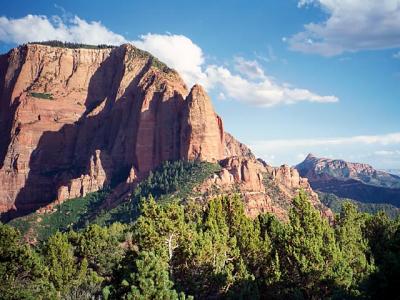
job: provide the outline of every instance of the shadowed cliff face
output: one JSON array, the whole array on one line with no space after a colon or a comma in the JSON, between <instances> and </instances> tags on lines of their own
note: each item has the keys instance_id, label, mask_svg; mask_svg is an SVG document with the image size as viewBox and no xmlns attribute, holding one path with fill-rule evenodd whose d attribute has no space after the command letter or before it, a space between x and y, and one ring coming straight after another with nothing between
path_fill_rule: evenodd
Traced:
<instances>
[{"instance_id":1,"label":"shadowed cliff face","mask_svg":"<svg viewBox=\"0 0 400 300\"><path fill-rule=\"evenodd\" d=\"M2 168L4 163L5 157L7 153L7 148L11 139L11 131L14 114L19 103L17 95L17 97L13 95L13 88L16 82L18 74L22 67L22 58L25 54L25 49L21 49L21 51L10 52L9 55L0 55L0 98L1 96L0 106L0 168Z\"/></svg>"}]
</instances>

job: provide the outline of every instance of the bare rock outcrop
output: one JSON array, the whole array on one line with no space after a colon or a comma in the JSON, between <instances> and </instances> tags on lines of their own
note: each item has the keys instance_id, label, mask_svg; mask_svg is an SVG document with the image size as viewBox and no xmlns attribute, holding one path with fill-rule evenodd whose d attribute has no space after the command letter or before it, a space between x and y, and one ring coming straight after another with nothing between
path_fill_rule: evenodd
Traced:
<instances>
[{"instance_id":1,"label":"bare rock outcrop","mask_svg":"<svg viewBox=\"0 0 400 300\"><path fill-rule=\"evenodd\" d=\"M216 162L224 157L224 131L221 118L215 113L210 99L202 87L196 84L192 89L185 103L182 114L181 145L181 158L189 160L194 160L198 159L204 161Z\"/></svg>"},{"instance_id":2,"label":"bare rock outcrop","mask_svg":"<svg viewBox=\"0 0 400 300\"><path fill-rule=\"evenodd\" d=\"M78 178L69 179L66 185L62 185L58 188L57 195L57 200L61 202L71 198L83 197L88 193L98 191L106 185L110 183L105 170L108 170L112 168L112 162L107 154L101 155L101 150L96 150L94 155L91 156L88 167L87 171Z\"/></svg>"},{"instance_id":3,"label":"bare rock outcrop","mask_svg":"<svg viewBox=\"0 0 400 300\"><path fill-rule=\"evenodd\" d=\"M347 198L366 203L385 204L390 204L400 208L400 177L380 170L374 169L371 165L359 163L350 162L339 159L319 158L311 154L309 154L304 161L297 165L296 168L302 176L308 179L313 189L323 193L333 194L340 198Z\"/></svg>"},{"instance_id":4,"label":"bare rock outcrop","mask_svg":"<svg viewBox=\"0 0 400 300\"><path fill-rule=\"evenodd\" d=\"M253 160L243 157L229 157L219 162L222 168L220 180L215 183L223 185L226 184L231 185L236 184L240 185L242 191L248 191L263 192L264 190L262 170L258 164ZM229 182L225 180L229 178ZM227 173L230 173L228 178Z\"/></svg>"},{"instance_id":5,"label":"bare rock outcrop","mask_svg":"<svg viewBox=\"0 0 400 300\"><path fill-rule=\"evenodd\" d=\"M232 135L225 131L224 136L224 141L225 145L224 149L225 153L224 153L226 157L230 157L234 156L245 157L250 159L254 159L256 158L250 149L244 144L235 139Z\"/></svg>"},{"instance_id":6,"label":"bare rock outcrop","mask_svg":"<svg viewBox=\"0 0 400 300\"><path fill-rule=\"evenodd\" d=\"M222 168L219 172L204 182L200 188L201 192L211 198L216 194L223 193L237 193L241 194L245 202L246 215L254 218L261 213L272 213L281 219L286 220L293 198L302 190L306 192L310 201L321 213L321 214L329 219L333 218L332 212L320 202L318 196L312 189L309 184L307 179L301 178L297 170L286 165L275 167L270 166L265 163L258 160L246 157L229 157L219 162Z\"/></svg>"}]
</instances>

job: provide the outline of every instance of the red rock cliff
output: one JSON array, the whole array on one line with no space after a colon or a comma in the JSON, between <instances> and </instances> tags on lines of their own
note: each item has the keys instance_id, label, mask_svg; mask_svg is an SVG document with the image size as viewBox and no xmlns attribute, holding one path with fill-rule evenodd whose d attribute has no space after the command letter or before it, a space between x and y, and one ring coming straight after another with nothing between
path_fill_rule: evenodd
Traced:
<instances>
[{"instance_id":1,"label":"red rock cliff","mask_svg":"<svg viewBox=\"0 0 400 300\"><path fill-rule=\"evenodd\" d=\"M204 90L201 86L195 85L192 89L185 103L182 115L181 146L181 158L191 160L199 159L205 161L215 162L223 158L224 158L224 131L221 119L214 111L211 101Z\"/></svg>"},{"instance_id":2,"label":"red rock cliff","mask_svg":"<svg viewBox=\"0 0 400 300\"><path fill-rule=\"evenodd\" d=\"M195 86L187 98L188 90L178 74L147 53L129 45L106 49L71 49L32 44L19 47L0 57L0 154L0 213L16 209L20 212L34 210L53 201L76 197L101 188L106 184L114 184L126 180L130 173L145 174L165 160L190 159L216 160L223 157L223 128L221 119L214 112L209 98L201 87Z\"/></svg>"}]
</instances>

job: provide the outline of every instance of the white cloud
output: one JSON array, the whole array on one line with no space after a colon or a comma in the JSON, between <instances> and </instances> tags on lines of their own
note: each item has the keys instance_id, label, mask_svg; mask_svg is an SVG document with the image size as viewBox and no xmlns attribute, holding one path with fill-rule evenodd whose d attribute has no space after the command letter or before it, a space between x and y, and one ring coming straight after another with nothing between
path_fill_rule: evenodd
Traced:
<instances>
[{"instance_id":1,"label":"white cloud","mask_svg":"<svg viewBox=\"0 0 400 300\"><path fill-rule=\"evenodd\" d=\"M106 44L117 45L127 42L124 37L109 30L99 22L88 22L76 16L64 22L60 17L56 16L50 18L40 15L28 15L18 19L13 19L5 17L0 17L0 41L19 44L31 41L62 40L61 41L84 43L91 44Z\"/></svg>"},{"instance_id":2,"label":"white cloud","mask_svg":"<svg viewBox=\"0 0 400 300\"><path fill-rule=\"evenodd\" d=\"M202 70L202 66L204 63L204 56L201 48L184 35L163 34L154 34L148 33L148 34L140 36L140 39L132 42L137 47L148 51L165 63L179 72L187 84L191 86L195 83L199 82L207 86L207 80L205 75Z\"/></svg>"},{"instance_id":3,"label":"white cloud","mask_svg":"<svg viewBox=\"0 0 400 300\"><path fill-rule=\"evenodd\" d=\"M215 90L221 99L229 98L259 106L267 107L280 104L289 104L304 101L324 103L338 101L336 96L322 96L306 89L296 88L284 83L280 84L266 74L259 63L255 60L247 60L242 57L235 57L233 66L225 67L217 65L209 65L205 62L205 58L202 49L186 36L168 33L164 34L156 34L148 33L131 42L138 47L148 51L171 67L177 70L189 87L196 83L200 83L208 90ZM30 15L17 19L10 19L6 17L0 17L0 41L11 43L23 43L31 41L57 40L91 44L112 44L117 45L128 42L126 38L109 30L99 22L89 22L76 16L68 16L64 13L63 18L57 16L49 17L38 15ZM276 59L271 48L268 55ZM233 74L231 69L235 70L238 74Z\"/></svg>"},{"instance_id":4,"label":"white cloud","mask_svg":"<svg viewBox=\"0 0 400 300\"><path fill-rule=\"evenodd\" d=\"M311 4L316 1L312 0L300 0L298 3L298 7L300 8L307 5Z\"/></svg>"},{"instance_id":5,"label":"white cloud","mask_svg":"<svg viewBox=\"0 0 400 300\"><path fill-rule=\"evenodd\" d=\"M279 84L264 75L262 81L255 81L249 80L239 75L232 74L230 70L221 66L211 65L205 70L211 87L218 87L222 89L226 96L236 100L248 103L256 106L269 107L280 104L291 104L302 101L317 102L322 103L337 102L338 98L334 96L321 96L306 89L293 88L285 84Z\"/></svg>"},{"instance_id":6,"label":"white cloud","mask_svg":"<svg viewBox=\"0 0 400 300\"><path fill-rule=\"evenodd\" d=\"M218 95L218 99L221 100L226 100L226 97L224 93L222 92L221 91Z\"/></svg>"},{"instance_id":7,"label":"white cloud","mask_svg":"<svg viewBox=\"0 0 400 300\"><path fill-rule=\"evenodd\" d=\"M215 65L207 65L204 56L202 49L185 36L181 35L163 34L165 35L149 33L141 36L139 40L133 41L136 46L150 52L164 62L179 72L187 84L191 86L196 83L202 84L208 91L213 90L217 90L220 99L226 99L227 97L254 105L267 107L280 104L288 104L303 101L318 102L322 103L339 101L336 96L321 96L305 89L293 88L286 84L280 85L266 75L258 62L246 60L242 57L238 57L234 58L234 68L239 74L232 74L230 70L226 67Z\"/></svg>"},{"instance_id":8,"label":"white cloud","mask_svg":"<svg viewBox=\"0 0 400 300\"><path fill-rule=\"evenodd\" d=\"M266 78L265 74L263 70L257 61L253 60L252 61L246 60L242 57L235 57L235 67L234 65L235 70L244 76L248 78L253 80L260 79L264 79Z\"/></svg>"},{"instance_id":9,"label":"white cloud","mask_svg":"<svg viewBox=\"0 0 400 300\"><path fill-rule=\"evenodd\" d=\"M368 135L348 137L331 138L311 139L285 139L262 141L253 141L250 146L261 151L270 150L277 150L285 148L308 147L320 146L343 145L370 145L375 144L387 146L386 145L400 144L400 132L381 135Z\"/></svg>"},{"instance_id":10,"label":"white cloud","mask_svg":"<svg viewBox=\"0 0 400 300\"><path fill-rule=\"evenodd\" d=\"M302 7L313 4L320 7L328 14L328 18L324 21L319 23L311 23L304 25L304 31L298 33L287 39L289 46L292 50L308 53L313 53L328 56L338 55L345 52L352 52L364 50L371 50L392 48L396 48L400 47L400 0L300 0L297 7Z\"/></svg>"}]
</instances>

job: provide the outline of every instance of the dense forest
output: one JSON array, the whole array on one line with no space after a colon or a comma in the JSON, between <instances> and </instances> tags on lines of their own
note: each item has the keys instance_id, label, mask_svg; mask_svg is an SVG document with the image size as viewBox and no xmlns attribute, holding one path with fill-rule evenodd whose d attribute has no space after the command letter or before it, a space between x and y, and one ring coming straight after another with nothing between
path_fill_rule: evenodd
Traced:
<instances>
[{"instance_id":1,"label":"dense forest","mask_svg":"<svg viewBox=\"0 0 400 300\"><path fill-rule=\"evenodd\" d=\"M345 203L333 223L329 224L310 203L303 192L294 199L287 223L279 221L273 216L268 214L252 219L245 216L243 202L238 195L217 197L207 203L192 201L182 204L178 200L159 203L150 195L140 201L140 215L135 221L125 224L116 222L108 226L91 224L78 231L72 229L55 233L42 242L34 244L27 243L17 229L8 225L0 225L0 294L2 299L192 299L312 299L349 299L392 298L400 283L400 219L390 219L383 213L372 215L358 212L354 204Z\"/></svg>"}]
</instances>

